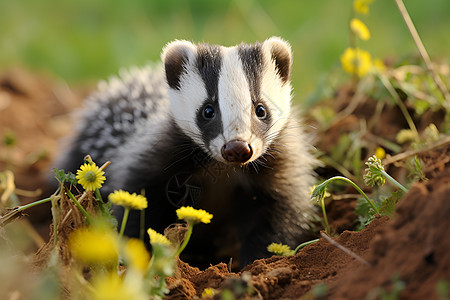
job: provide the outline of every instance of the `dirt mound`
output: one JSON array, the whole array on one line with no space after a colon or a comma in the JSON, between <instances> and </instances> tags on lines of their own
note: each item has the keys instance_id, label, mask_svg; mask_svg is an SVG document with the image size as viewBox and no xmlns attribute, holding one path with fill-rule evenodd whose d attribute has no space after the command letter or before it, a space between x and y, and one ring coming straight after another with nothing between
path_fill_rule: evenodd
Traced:
<instances>
[{"instance_id":1,"label":"dirt mound","mask_svg":"<svg viewBox=\"0 0 450 300\"><path fill-rule=\"evenodd\" d=\"M450 235L450 202L448 198L450 191L450 165L443 163L439 168L446 167L432 179L424 183L415 184L398 205L396 218L392 220L384 217L375 220L365 229L360 232L345 231L335 241L368 262L368 266L321 238L317 243L307 246L295 256L285 257L273 257L256 261L237 274L231 273L225 264L213 266L202 272L181 262L177 279L173 278L168 281L171 292L167 299L181 299L187 296L200 296L205 288L230 289L230 279L235 279L248 272L252 275L249 283L255 291L255 295L267 299L293 299L309 293L310 297L315 298L319 292L311 289L322 282L329 299L377 299L386 294L394 295L398 293L400 299L439 299L437 292L438 281L450 279L450 239L446 238ZM435 153L435 157L440 157L440 153L450 151L450 146Z\"/></svg>"},{"instance_id":2,"label":"dirt mound","mask_svg":"<svg viewBox=\"0 0 450 300\"><path fill-rule=\"evenodd\" d=\"M329 287L333 299L362 299L368 295L372 295L374 300L384 291L395 293L393 285L405 286L399 293L402 299L440 299L436 293L438 281L450 279L450 225L450 202L448 198L450 191L450 168L448 168L435 178L424 184L415 184L397 207L398 214L395 219L378 228L378 232L371 241L370 249L365 257L370 263L371 267L351 265L347 266L348 271Z\"/></svg>"}]
</instances>

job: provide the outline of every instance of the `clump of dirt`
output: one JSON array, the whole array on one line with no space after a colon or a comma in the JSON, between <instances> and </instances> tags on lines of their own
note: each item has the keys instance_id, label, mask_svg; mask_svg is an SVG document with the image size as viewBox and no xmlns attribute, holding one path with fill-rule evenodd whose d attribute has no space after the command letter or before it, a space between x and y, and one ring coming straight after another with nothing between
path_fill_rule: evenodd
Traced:
<instances>
[{"instance_id":1,"label":"clump of dirt","mask_svg":"<svg viewBox=\"0 0 450 300\"><path fill-rule=\"evenodd\" d=\"M171 291L167 298L170 299L186 299L197 295L201 295L205 288L211 288L218 289L228 278L238 278L237 274L230 272L226 264L222 263L212 266L202 271L195 267L191 267L190 265L179 260L177 266L177 274L173 277L168 278L167 282Z\"/></svg>"}]
</instances>

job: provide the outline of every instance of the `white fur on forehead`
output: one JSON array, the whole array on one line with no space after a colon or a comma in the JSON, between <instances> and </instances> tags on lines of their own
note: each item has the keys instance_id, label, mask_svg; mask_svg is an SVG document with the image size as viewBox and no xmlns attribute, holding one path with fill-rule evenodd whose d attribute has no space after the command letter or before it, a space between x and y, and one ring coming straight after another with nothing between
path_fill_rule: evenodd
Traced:
<instances>
[{"instance_id":1,"label":"white fur on forehead","mask_svg":"<svg viewBox=\"0 0 450 300\"><path fill-rule=\"evenodd\" d=\"M219 102L224 130L224 137L228 140L239 138L246 140L250 137L251 124L252 102L249 85L240 59L238 53L237 48L227 48L224 52L221 71L218 88Z\"/></svg>"}]
</instances>

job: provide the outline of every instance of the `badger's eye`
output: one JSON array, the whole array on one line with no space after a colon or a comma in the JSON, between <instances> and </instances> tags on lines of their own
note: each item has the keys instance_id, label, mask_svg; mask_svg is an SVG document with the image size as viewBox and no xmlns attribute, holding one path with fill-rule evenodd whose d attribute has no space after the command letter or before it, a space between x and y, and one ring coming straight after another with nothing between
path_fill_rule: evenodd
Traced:
<instances>
[{"instance_id":1,"label":"badger's eye","mask_svg":"<svg viewBox=\"0 0 450 300\"><path fill-rule=\"evenodd\" d=\"M261 104L258 104L255 110L256 115L259 119L263 119L266 118L267 114L265 107Z\"/></svg>"},{"instance_id":2,"label":"badger's eye","mask_svg":"<svg viewBox=\"0 0 450 300\"><path fill-rule=\"evenodd\" d=\"M211 120L215 115L215 111L212 105L211 104L207 104L203 109L202 115L205 120Z\"/></svg>"}]
</instances>

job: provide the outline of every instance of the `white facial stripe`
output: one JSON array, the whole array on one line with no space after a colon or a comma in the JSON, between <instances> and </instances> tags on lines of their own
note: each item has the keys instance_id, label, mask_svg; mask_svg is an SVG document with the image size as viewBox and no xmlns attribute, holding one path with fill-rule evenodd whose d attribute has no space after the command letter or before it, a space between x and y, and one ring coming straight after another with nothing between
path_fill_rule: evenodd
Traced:
<instances>
[{"instance_id":1,"label":"white facial stripe","mask_svg":"<svg viewBox=\"0 0 450 300\"><path fill-rule=\"evenodd\" d=\"M201 133L195 122L197 111L207 97L207 93L202 78L194 68L194 66L188 65L188 73L181 75L181 86L180 90L169 89L169 96L171 103L171 109L178 125L195 141L198 145L204 145L201 137Z\"/></svg>"},{"instance_id":2,"label":"white facial stripe","mask_svg":"<svg viewBox=\"0 0 450 300\"><path fill-rule=\"evenodd\" d=\"M219 80L219 84L218 88L219 94L219 102L222 115L224 142L236 139L241 139L245 141L249 141L251 134L251 120L252 102L248 82L242 67L242 64L237 53L237 48L228 48L224 53L223 62Z\"/></svg>"}]
</instances>

